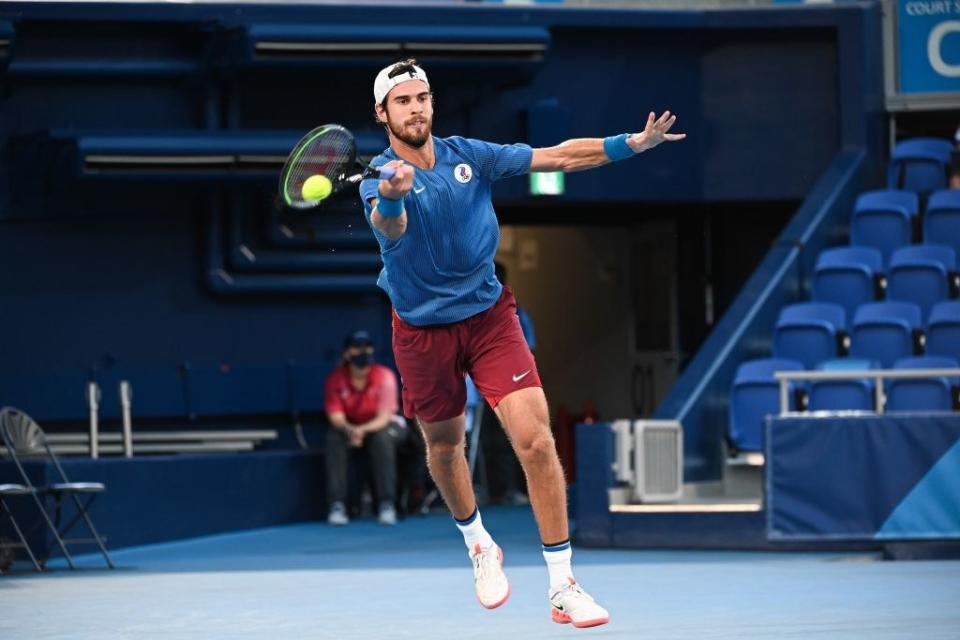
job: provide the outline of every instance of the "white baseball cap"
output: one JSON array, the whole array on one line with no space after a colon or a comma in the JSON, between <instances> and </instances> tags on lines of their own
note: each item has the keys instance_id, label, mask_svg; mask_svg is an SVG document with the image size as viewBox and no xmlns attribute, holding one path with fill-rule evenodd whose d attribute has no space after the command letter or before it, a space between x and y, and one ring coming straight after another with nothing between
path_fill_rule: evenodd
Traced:
<instances>
[{"instance_id":1,"label":"white baseball cap","mask_svg":"<svg viewBox=\"0 0 960 640\"><path fill-rule=\"evenodd\" d=\"M401 63L394 63L382 69L376 77L374 85L374 94L376 103L381 104L391 90L396 86L401 83L413 80L421 80L429 87L429 82L426 74L423 69L415 65L411 65L412 71L401 73L393 77L389 77L390 72Z\"/></svg>"}]
</instances>

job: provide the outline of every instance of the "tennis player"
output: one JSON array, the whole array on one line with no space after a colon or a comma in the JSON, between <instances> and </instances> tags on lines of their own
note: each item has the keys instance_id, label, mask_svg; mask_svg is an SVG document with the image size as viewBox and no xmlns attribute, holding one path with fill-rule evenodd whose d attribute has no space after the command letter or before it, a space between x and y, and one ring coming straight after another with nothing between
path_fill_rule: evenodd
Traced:
<instances>
[{"instance_id":1,"label":"tennis player","mask_svg":"<svg viewBox=\"0 0 960 640\"><path fill-rule=\"evenodd\" d=\"M499 228L490 197L493 181L533 171L578 171L624 160L666 141L682 140L686 135L668 133L677 118L666 111L659 119L651 112L643 132L600 138L569 140L553 147L533 149L525 144L500 145L461 137L432 137L433 97L426 72L412 58L381 69L374 82L375 117L387 130L390 146L370 164L397 167L391 180L364 180L360 190L368 221L380 245L384 265L378 280L393 304L393 350L401 377L404 414L418 421L426 441L428 467L462 534L474 567L476 595L482 606L492 609L504 604L511 590L503 568L503 552L485 528L476 501L464 452L465 374L469 374L505 428L525 472L549 574L548 596L553 621L587 627L608 623L609 615L575 580L571 566L565 482L548 421L548 409L535 361L524 339L512 292L496 280L493 260L499 243Z\"/></svg>"}]
</instances>

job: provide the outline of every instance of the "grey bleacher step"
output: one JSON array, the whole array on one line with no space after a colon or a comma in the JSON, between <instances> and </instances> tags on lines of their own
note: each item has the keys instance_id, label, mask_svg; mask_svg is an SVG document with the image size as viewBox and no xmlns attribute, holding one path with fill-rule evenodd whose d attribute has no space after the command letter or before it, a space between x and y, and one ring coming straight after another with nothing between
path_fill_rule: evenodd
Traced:
<instances>
[{"instance_id":1,"label":"grey bleacher step","mask_svg":"<svg viewBox=\"0 0 960 640\"><path fill-rule=\"evenodd\" d=\"M257 441L278 439L278 430L234 430L224 431L211 430L207 431L133 431L133 442L197 441L229 441L248 440ZM89 433L51 433L47 432L47 440L52 444L89 443ZM122 433L101 431L98 438L98 442L122 442Z\"/></svg>"},{"instance_id":2,"label":"grey bleacher step","mask_svg":"<svg viewBox=\"0 0 960 640\"><path fill-rule=\"evenodd\" d=\"M750 513L762 510L762 495L729 495L723 482L703 482L701 483L684 483L682 496L680 500L672 502L636 504L631 502L631 490L627 487L613 487L608 490L611 511L617 513L642 513L655 514L674 513L678 514L715 513Z\"/></svg>"},{"instance_id":3,"label":"grey bleacher step","mask_svg":"<svg viewBox=\"0 0 960 640\"><path fill-rule=\"evenodd\" d=\"M735 456L726 458L723 473L723 491L725 495L735 498L748 498L762 499L764 489L763 484L765 460L762 453L754 452L742 452Z\"/></svg>"},{"instance_id":4,"label":"grey bleacher step","mask_svg":"<svg viewBox=\"0 0 960 640\"><path fill-rule=\"evenodd\" d=\"M158 453L216 452L229 452L252 451L255 445L252 441L223 441L219 442L174 442L133 444L133 454ZM50 445L56 455L89 455L89 446L85 444L68 444ZM99 447L100 454L123 454L123 444L104 444ZM7 455L7 449L0 446L0 455Z\"/></svg>"}]
</instances>

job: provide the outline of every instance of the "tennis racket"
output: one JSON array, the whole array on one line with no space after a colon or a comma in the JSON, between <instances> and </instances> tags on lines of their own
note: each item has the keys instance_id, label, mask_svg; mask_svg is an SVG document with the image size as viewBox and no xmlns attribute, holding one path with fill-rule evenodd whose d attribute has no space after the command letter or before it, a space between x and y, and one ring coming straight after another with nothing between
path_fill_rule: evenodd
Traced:
<instances>
[{"instance_id":1,"label":"tennis racket","mask_svg":"<svg viewBox=\"0 0 960 640\"><path fill-rule=\"evenodd\" d=\"M350 131L338 124L328 124L313 129L300 140L291 152L281 172L279 191L286 206L298 209L308 209L318 206L331 195L369 178L390 179L396 173L393 168L387 167L378 170L361 161L357 156L356 141ZM309 178L311 182L305 195L304 185Z\"/></svg>"}]
</instances>

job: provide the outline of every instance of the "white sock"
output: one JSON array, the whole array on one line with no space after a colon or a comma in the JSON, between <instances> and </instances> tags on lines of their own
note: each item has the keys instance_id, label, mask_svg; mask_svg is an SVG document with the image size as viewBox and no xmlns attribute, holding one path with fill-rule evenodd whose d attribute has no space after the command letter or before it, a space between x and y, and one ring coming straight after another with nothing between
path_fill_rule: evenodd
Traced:
<instances>
[{"instance_id":1,"label":"white sock","mask_svg":"<svg viewBox=\"0 0 960 640\"><path fill-rule=\"evenodd\" d=\"M457 527L463 535L466 546L471 552L478 543L482 549L487 549L494 545L494 541L483 525L479 510L475 508L474 513L464 521L454 519Z\"/></svg>"},{"instance_id":2,"label":"white sock","mask_svg":"<svg viewBox=\"0 0 960 640\"><path fill-rule=\"evenodd\" d=\"M549 576L549 589L552 594L570 583L573 578L573 574L571 565L572 549L569 541L557 545L543 546L543 555L547 565Z\"/></svg>"}]
</instances>

